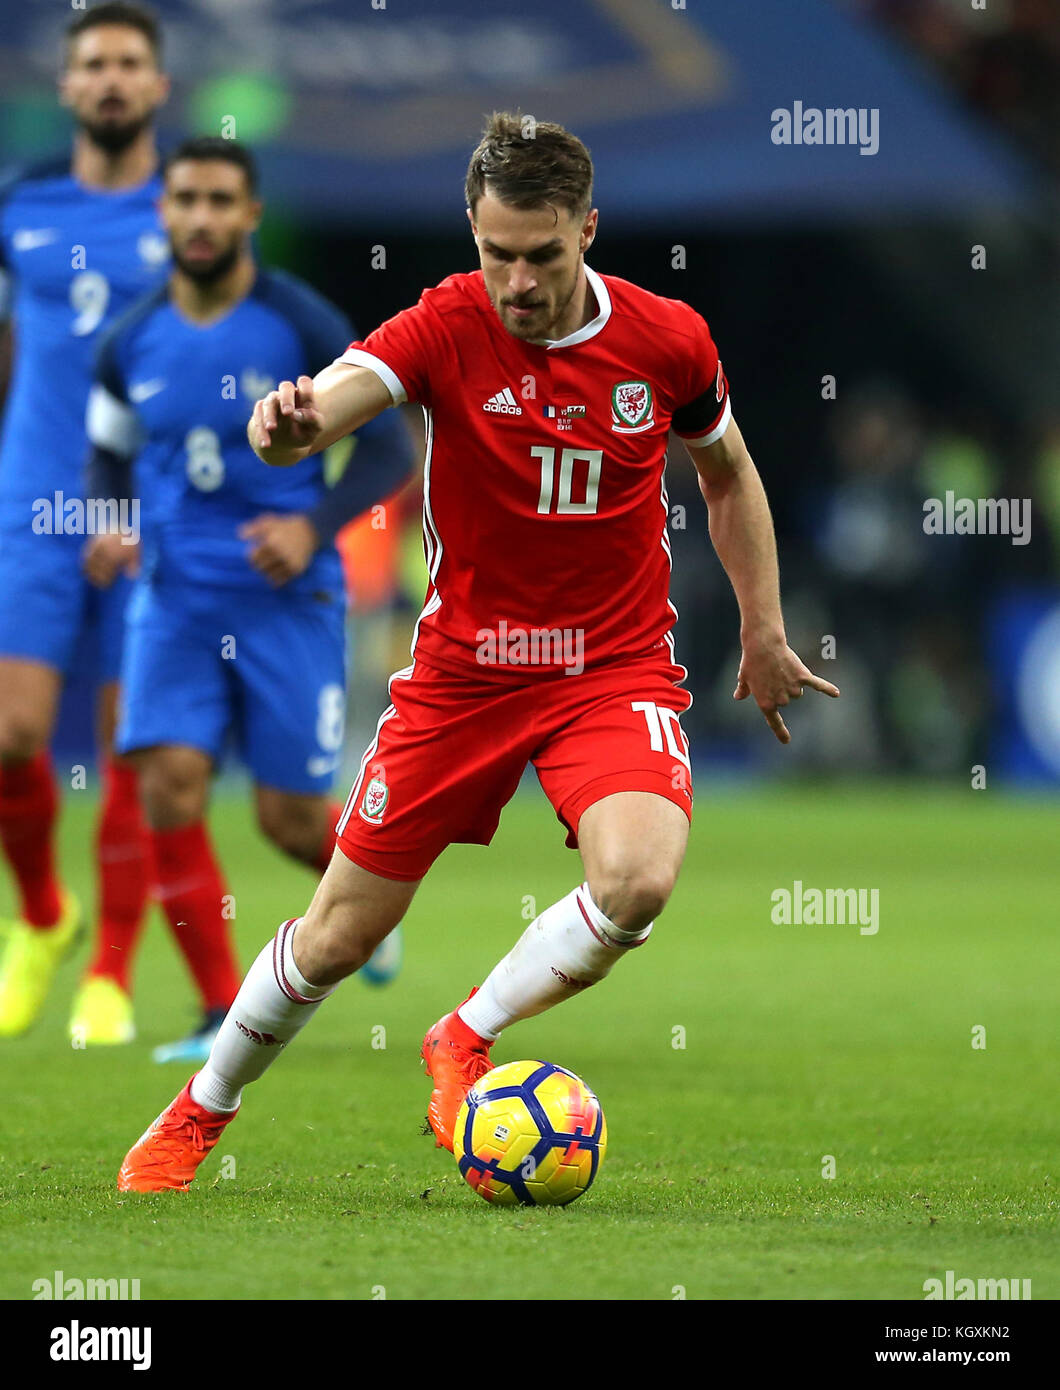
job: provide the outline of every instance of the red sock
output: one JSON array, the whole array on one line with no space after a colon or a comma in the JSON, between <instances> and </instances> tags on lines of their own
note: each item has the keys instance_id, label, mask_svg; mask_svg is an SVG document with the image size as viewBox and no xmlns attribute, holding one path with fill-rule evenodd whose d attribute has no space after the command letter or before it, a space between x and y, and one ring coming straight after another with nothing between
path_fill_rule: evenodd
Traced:
<instances>
[{"instance_id":1,"label":"red sock","mask_svg":"<svg viewBox=\"0 0 1060 1390\"><path fill-rule=\"evenodd\" d=\"M227 1009L235 998L241 979L230 936L228 922L224 914L225 883L215 860L205 825L201 821L181 829L150 832L155 878L155 891L200 992L206 1010Z\"/></svg>"},{"instance_id":2,"label":"red sock","mask_svg":"<svg viewBox=\"0 0 1060 1390\"><path fill-rule=\"evenodd\" d=\"M342 814L343 807L335 802L329 808L329 827L313 865L323 874L331 860L335 845L337 824Z\"/></svg>"},{"instance_id":3,"label":"red sock","mask_svg":"<svg viewBox=\"0 0 1060 1390\"><path fill-rule=\"evenodd\" d=\"M104 770L104 791L96 841L99 881L99 927L94 956L88 975L109 977L128 992L131 966L144 918L150 883L150 843L141 810L136 770L128 765L109 760Z\"/></svg>"},{"instance_id":4,"label":"red sock","mask_svg":"<svg viewBox=\"0 0 1060 1390\"><path fill-rule=\"evenodd\" d=\"M29 759L5 763L0 770L0 841L17 881L21 898L20 916L32 926L45 928L56 924L62 913L60 885L55 873L53 832L58 809L58 796L49 753L44 751Z\"/></svg>"}]
</instances>

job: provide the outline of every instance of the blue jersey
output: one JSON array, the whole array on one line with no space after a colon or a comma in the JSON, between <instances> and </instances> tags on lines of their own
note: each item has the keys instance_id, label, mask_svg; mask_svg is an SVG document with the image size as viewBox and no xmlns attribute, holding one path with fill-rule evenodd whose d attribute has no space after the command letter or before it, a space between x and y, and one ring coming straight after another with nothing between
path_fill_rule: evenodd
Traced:
<instances>
[{"instance_id":1,"label":"blue jersey","mask_svg":"<svg viewBox=\"0 0 1060 1390\"><path fill-rule=\"evenodd\" d=\"M183 318L164 286L133 307L103 339L88 414L89 437L99 450L135 461L133 491L141 506L142 574L151 582L266 592L270 587L266 578L249 564L250 543L238 537L241 524L264 512L314 514L326 490L323 455L314 455L288 468L268 468L252 451L245 432L255 401L286 379L315 374L340 354L353 331L342 313L303 282L284 273L261 270L249 294L217 321L203 326ZM358 438L395 440L390 468L357 509L387 495L409 469L409 451L397 421L379 419L367 425ZM307 571L284 587L286 592L342 591L341 563L327 534Z\"/></svg>"},{"instance_id":2,"label":"blue jersey","mask_svg":"<svg viewBox=\"0 0 1060 1390\"><path fill-rule=\"evenodd\" d=\"M100 332L161 279L169 262L168 245L154 209L162 187L157 176L138 187L114 191L85 188L71 175L68 159L32 169L8 181L0 192L0 307L16 321L16 354L0 439L0 530L19 531L30 526L34 499L62 494L81 496L85 448L84 420Z\"/></svg>"}]
</instances>

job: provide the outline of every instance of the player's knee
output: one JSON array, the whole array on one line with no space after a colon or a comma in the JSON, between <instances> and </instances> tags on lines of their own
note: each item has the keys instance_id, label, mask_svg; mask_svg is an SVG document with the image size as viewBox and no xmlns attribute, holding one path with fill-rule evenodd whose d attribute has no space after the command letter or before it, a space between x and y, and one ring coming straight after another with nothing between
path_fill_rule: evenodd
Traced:
<instances>
[{"instance_id":1,"label":"player's knee","mask_svg":"<svg viewBox=\"0 0 1060 1390\"><path fill-rule=\"evenodd\" d=\"M377 943L367 935L352 904L337 899L324 904L314 903L298 926L294 944L295 960L304 977L313 984L323 987L333 984L356 972L369 959Z\"/></svg>"},{"instance_id":2,"label":"player's knee","mask_svg":"<svg viewBox=\"0 0 1060 1390\"><path fill-rule=\"evenodd\" d=\"M676 874L663 864L645 864L640 866L617 865L604 868L589 878L589 889L593 900L603 913L619 928L629 931L635 931L647 926L662 912L673 890Z\"/></svg>"},{"instance_id":3,"label":"player's knee","mask_svg":"<svg viewBox=\"0 0 1060 1390\"><path fill-rule=\"evenodd\" d=\"M140 792L146 819L152 829L161 831L179 829L195 823L204 816L207 785L200 766L177 758L162 756L145 756L139 760Z\"/></svg>"},{"instance_id":4,"label":"player's knee","mask_svg":"<svg viewBox=\"0 0 1060 1390\"><path fill-rule=\"evenodd\" d=\"M320 817L309 812L296 803L292 804L277 798L258 799L256 810L259 829L268 840L284 853L300 861L311 864L315 862L319 854L324 832L321 828Z\"/></svg>"},{"instance_id":5,"label":"player's knee","mask_svg":"<svg viewBox=\"0 0 1060 1390\"><path fill-rule=\"evenodd\" d=\"M0 713L0 756L14 760L24 760L37 756L47 745L49 733L48 725L30 710L22 709L13 709Z\"/></svg>"}]
</instances>

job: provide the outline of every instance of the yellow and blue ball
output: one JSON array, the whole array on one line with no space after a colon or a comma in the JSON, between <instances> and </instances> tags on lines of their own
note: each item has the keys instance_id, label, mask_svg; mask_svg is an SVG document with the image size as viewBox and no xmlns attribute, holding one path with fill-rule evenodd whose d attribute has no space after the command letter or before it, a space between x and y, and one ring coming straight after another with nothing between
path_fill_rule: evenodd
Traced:
<instances>
[{"instance_id":1,"label":"yellow and blue ball","mask_svg":"<svg viewBox=\"0 0 1060 1390\"><path fill-rule=\"evenodd\" d=\"M486 1200L499 1205L566 1205L591 1187L606 1151L606 1123L598 1098L578 1076L554 1064L536 1060L505 1063L482 1077L469 1092L457 1116L454 1134L454 1153L465 1180Z\"/></svg>"}]
</instances>

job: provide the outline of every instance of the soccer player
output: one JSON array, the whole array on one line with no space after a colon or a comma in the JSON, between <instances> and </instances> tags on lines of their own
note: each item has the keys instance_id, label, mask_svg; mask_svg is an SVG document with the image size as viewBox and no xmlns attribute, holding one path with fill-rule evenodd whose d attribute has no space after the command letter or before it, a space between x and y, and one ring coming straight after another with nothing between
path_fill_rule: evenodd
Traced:
<instances>
[{"instance_id":1,"label":"soccer player","mask_svg":"<svg viewBox=\"0 0 1060 1390\"><path fill-rule=\"evenodd\" d=\"M74 1005L70 1024L86 1042L125 1042L132 1032L124 989L148 894L146 850L134 768L112 755L121 631L127 587L123 582L104 595L88 586L79 563L84 538L75 516L83 495L84 421L95 347L102 329L163 276L169 253L154 210L160 187L152 122L169 89L160 65L160 33L152 13L135 4L107 3L77 14L68 27L59 96L76 121L72 155L22 173L0 193L0 308L14 317L16 349L0 448L0 842L19 891L19 920L10 926L0 966L0 1038L21 1034L38 1018L55 972L80 930L81 909L57 872L54 843L59 791L48 752L63 684L80 652L96 654L103 794L95 848L99 875L98 938L86 979ZM73 504L73 523L64 530L68 502Z\"/></svg>"},{"instance_id":2,"label":"soccer player","mask_svg":"<svg viewBox=\"0 0 1060 1390\"><path fill-rule=\"evenodd\" d=\"M359 431L354 462L330 490L319 454L282 473L263 469L246 441L246 415L255 400L283 378L323 368L352 333L345 316L301 281L257 266L250 242L262 211L253 156L235 141L210 137L188 140L166 158L161 209L174 264L167 283L132 307L104 337L87 413L92 445L90 495L136 499L142 508L140 556L118 531L95 537L86 548L86 572L102 587L138 563L139 576L127 614L118 748L138 765L159 899L201 994L204 1019L190 1037L156 1052L156 1060L203 1060L240 984L228 931L227 892L204 821L211 779L231 728L254 777L258 825L286 853L322 874L331 857L340 808L327 795L340 760L345 708L345 600L341 561L332 541L341 526L406 480L413 463L410 440L398 416L382 418Z\"/></svg>"},{"instance_id":3,"label":"soccer player","mask_svg":"<svg viewBox=\"0 0 1060 1390\"><path fill-rule=\"evenodd\" d=\"M252 966L205 1064L127 1154L117 1179L120 1190L184 1189L239 1107L241 1095L402 916L433 860L449 842L488 843L528 761L582 858L585 880L536 919L476 992L428 1031L421 1051L434 1084L428 1119L439 1144L451 1149L455 1115L468 1089L491 1065L488 1050L503 1029L585 991L646 940L673 887L686 846L691 806L688 750L678 717L690 702L673 649L664 460L670 426L681 436L699 474L713 541L739 598L743 652L734 697L754 699L779 740L789 741L781 709L808 688L837 696L787 645L780 604L775 541L764 490L731 412L727 381L706 323L692 308L591 270L583 260L597 230L589 152L573 135L549 123L524 132L519 117L495 113L470 161L465 194L482 269L446 279L312 380L287 381L256 404L247 435L265 463L292 468L397 401L420 401L429 419L423 529L431 577L407 667L391 678L390 698L339 823L337 850L304 917L286 920Z\"/></svg>"}]
</instances>

